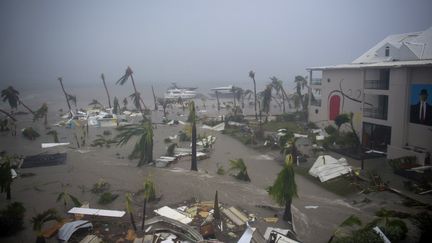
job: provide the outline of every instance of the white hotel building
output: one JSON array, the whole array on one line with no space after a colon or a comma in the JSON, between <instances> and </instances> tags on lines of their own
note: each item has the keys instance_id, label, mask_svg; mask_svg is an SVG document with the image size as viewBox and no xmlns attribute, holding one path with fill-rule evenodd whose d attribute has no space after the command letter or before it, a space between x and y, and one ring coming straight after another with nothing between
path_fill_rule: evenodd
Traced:
<instances>
[{"instance_id":1,"label":"white hotel building","mask_svg":"<svg viewBox=\"0 0 432 243\"><path fill-rule=\"evenodd\" d=\"M424 31L420 32L392 35L387 37L351 63L339 65L308 68L310 90L314 98L311 97L309 109L309 120L323 127L333 123L334 118L339 114L352 112L355 129L360 136L363 145L367 148L387 152L387 158L415 155L419 163L423 164L428 152L432 154L432 27ZM424 102L420 102L421 93L423 98L428 97Z\"/></svg>"}]
</instances>

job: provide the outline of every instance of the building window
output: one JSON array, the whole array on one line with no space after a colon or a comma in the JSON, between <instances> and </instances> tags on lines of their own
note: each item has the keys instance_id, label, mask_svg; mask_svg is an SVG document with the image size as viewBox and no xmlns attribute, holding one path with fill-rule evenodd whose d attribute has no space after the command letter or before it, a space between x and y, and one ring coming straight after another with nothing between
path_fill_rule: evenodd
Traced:
<instances>
[{"instance_id":1,"label":"building window","mask_svg":"<svg viewBox=\"0 0 432 243\"><path fill-rule=\"evenodd\" d=\"M362 143L365 148L381 151L387 151L387 145L390 144L391 140L391 127L387 126L379 125L371 123L364 122L363 124Z\"/></svg>"},{"instance_id":2,"label":"building window","mask_svg":"<svg viewBox=\"0 0 432 243\"><path fill-rule=\"evenodd\" d=\"M386 95L366 95L365 98L363 110L363 116L365 117L377 119L387 120L388 106L388 96Z\"/></svg>"},{"instance_id":3,"label":"building window","mask_svg":"<svg viewBox=\"0 0 432 243\"><path fill-rule=\"evenodd\" d=\"M367 74L367 78L364 83L365 89L371 89L388 90L389 88L390 69L382 69L380 70L369 70Z\"/></svg>"},{"instance_id":4,"label":"building window","mask_svg":"<svg viewBox=\"0 0 432 243\"><path fill-rule=\"evenodd\" d=\"M311 105L320 107L321 105L321 89L318 89L314 88L313 90L312 88L311 97Z\"/></svg>"},{"instance_id":5,"label":"building window","mask_svg":"<svg viewBox=\"0 0 432 243\"><path fill-rule=\"evenodd\" d=\"M385 56L388 57L390 56L390 50L388 46L385 48Z\"/></svg>"}]
</instances>

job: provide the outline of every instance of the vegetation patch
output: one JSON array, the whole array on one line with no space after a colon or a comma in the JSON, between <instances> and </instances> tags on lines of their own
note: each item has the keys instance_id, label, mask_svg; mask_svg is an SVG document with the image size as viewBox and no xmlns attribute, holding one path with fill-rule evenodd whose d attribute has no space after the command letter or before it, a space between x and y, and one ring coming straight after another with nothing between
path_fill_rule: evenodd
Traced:
<instances>
[{"instance_id":1,"label":"vegetation patch","mask_svg":"<svg viewBox=\"0 0 432 243\"><path fill-rule=\"evenodd\" d=\"M114 201L118 196L118 194L114 194L110 192L104 192L104 193L100 195L98 202L99 204L104 205L108 204Z\"/></svg>"},{"instance_id":2,"label":"vegetation patch","mask_svg":"<svg viewBox=\"0 0 432 243\"><path fill-rule=\"evenodd\" d=\"M110 184L104 180L102 179L101 179L96 183L94 184L91 190L92 193L96 193L96 194L105 192L109 190L110 186Z\"/></svg>"},{"instance_id":3,"label":"vegetation patch","mask_svg":"<svg viewBox=\"0 0 432 243\"><path fill-rule=\"evenodd\" d=\"M23 218L24 220L25 209L22 204L18 202L14 202L6 206L6 208L0 210L0 237L4 237L12 235L20 231L24 228L24 223Z\"/></svg>"}]
</instances>

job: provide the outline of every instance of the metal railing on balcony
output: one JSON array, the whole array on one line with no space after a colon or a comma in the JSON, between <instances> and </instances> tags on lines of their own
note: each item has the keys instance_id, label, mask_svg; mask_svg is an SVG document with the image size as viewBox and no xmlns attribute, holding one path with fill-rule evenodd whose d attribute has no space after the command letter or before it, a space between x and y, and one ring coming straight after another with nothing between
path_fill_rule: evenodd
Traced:
<instances>
[{"instance_id":1,"label":"metal railing on balcony","mask_svg":"<svg viewBox=\"0 0 432 243\"><path fill-rule=\"evenodd\" d=\"M365 85L365 89L373 89L384 90L388 90L389 88L389 80L365 80L364 87Z\"/></svg>"},{"instance_id":2,"label":"metal railing on balcony","mask_svg":"<svg viewBox=\"0 0 432 243\"><path fill-rule=\"evenodd\" d=\"M378 119L387 120L387 109L385 108L364 108L363 111L363 116L365 117Z\"/></svg>"},{"instance_id":3,"label":"metal railing on balcony","mask_svg":"<svg viewBox=\"0 0 432 243\"><path fill-rule=\"evenodd\" d=\"M311 85L321 85L322 81L322 78L312 78L311 83Z\"/></svg>"}]
</instances>

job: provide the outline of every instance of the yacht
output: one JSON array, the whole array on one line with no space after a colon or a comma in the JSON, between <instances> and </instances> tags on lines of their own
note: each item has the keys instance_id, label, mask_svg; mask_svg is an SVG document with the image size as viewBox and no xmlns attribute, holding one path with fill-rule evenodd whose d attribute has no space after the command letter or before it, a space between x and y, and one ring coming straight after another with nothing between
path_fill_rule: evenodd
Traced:
<instances>
[{"instance_id":1,"label":"yacht","mask_svg":"<svg viewBox=\"0 0 432 243\"><path fill-rule=\"evenodd\" d=\"M185 99L192 99L196 97L196 92L192 90L185 89L171 88L172 89L168 89L164 95L165 99L176 99L180 98Z\"/></svg>"}]
</instances>

